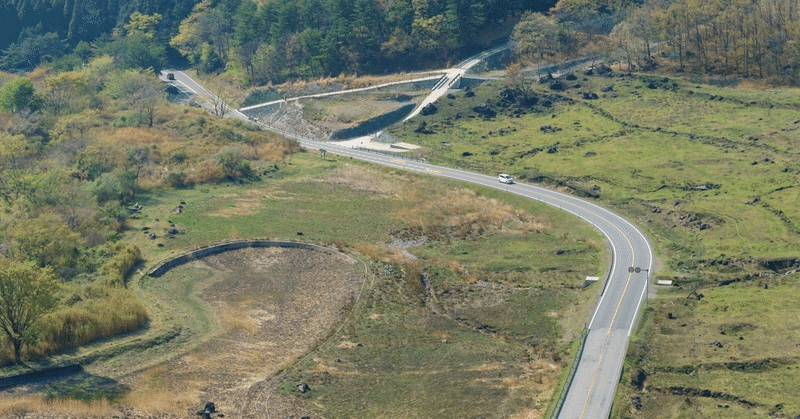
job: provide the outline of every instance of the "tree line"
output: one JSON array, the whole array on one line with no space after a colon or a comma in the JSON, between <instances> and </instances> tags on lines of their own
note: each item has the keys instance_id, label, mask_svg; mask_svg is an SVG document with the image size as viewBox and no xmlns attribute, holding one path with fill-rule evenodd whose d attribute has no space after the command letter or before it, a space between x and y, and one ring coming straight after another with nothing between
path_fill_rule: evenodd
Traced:
<instances>
[{"instance_id":1,"label":"tree line","mask_svg":"<svg viewBox=\"0 0 800 419\"><path fill-rule=\"evenodd\" d=\"M515 28L513 35L520 58L525 62L550 61L581 55L601 54L607 59L619 60L628 69L653 70L659 63L674 66L677 71L751 78L770 78L780 83L797 83L800 78L800 0L652 0L645 2L625 0L560 0L547 14L525 13Z\"/></svg>"},{"instance_id":2,"label":"tree line","mask_svg":"<svg viewBox=\"0 0 800 419\"><path fill-rule=\"evenodd\" d=\"M381 73L444 64L448 61L458 59L471 50L473 44L487 42L477 36L528 8L543 7L540 2L512 0L399 0L380 2L373 0L284 0L259 4L246 0L222 0L217 3L207 0L196 5L191 14L181 23L178 34L170 40L170 44L206 73L227 69L242 71L245 84L258 85L283 82L288 79L337 75L344 72L359 73Z\"/></svg>"}]
</instances>

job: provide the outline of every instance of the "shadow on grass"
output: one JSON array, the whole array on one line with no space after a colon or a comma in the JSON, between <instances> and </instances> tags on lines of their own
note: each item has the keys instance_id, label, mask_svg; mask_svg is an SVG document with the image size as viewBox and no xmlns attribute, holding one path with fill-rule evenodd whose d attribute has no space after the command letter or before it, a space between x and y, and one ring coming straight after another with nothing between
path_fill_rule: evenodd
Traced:
<instances>
[{"instance_id":1,"label":"shadow on grass","mask_svg":"<svg viewBox=\"0 0 800 419\"><path fill-rule=\"evenodd\" d=\"M61 380L55 381L46 385L43 389L43 391L48 399L71 399L89 402L104 400L114 403L120 399L131 390L128 386L121 384L113 379L88 373L84 371Z\"/></svg>"}]
</instances>

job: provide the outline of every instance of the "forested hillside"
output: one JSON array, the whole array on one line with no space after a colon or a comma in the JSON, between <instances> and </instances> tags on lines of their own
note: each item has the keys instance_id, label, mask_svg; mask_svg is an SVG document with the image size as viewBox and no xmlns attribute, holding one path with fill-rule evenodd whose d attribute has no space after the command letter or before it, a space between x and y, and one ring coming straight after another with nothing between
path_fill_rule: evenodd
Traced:
<instances>
[{"instance_id":1,"label":"forested hillside","mask_svg":"<svg viewBox=\"0 0 800 419\"><path fill-rule=\"evenodd\" d=\"M525 10L547 11L556 1L512 0L427 0L419 1L399 0L382 2L373 0L284 0L261 2L246 0L190 0L110 2L57 0L58 1L4 1L1 5L18 13L0 18L0 46L3 50L0 67L7 71L31 70L41 63L68 70L85 62L90 54L99 50L113 56L136 55L143 51L158 58L140 64L158 70L166 60L179 65L185 58L205 72L232 71L247 84L263 84L283 81L289 78L337 75L343 72L377 73L444 64L485 46L494 38L508 36L515 17ZM64 53L75 49L67 60Z\"/></svg>"}]
</instances>

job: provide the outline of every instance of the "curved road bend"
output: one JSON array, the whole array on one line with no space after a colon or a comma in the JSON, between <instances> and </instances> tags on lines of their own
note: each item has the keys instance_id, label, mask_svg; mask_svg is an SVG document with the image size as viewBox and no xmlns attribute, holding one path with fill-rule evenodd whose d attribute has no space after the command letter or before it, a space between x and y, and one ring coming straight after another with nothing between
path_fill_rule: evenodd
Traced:
<instances>
[{"instance_id":1,"label":"curved road bend","mask_svg":"<svg viewBox=\"0 0 800 419\"><path fill-rule=\"evenodd\" d=\"M609 416L616 388L619 381L630 335L647 290L647 284L653 265L653 254L651 246L643 233L630 222L610 211L590 202L568 195L531 185L518 183L510 185L500 184L496 177L484 175L366 151L339 146L333 143L310 140L290 133L278 131L291 138L297 139L302 146L314 150L323 149L331 153L392 167L405 169L474 183L503 190L543 202L566 211L587 221L600 231L608 240L613 252L611 271L603 293L589 324L589 330L582 356L559 417L564 419L605 418ZM207 97L211 94L184 73L175 71L176 80L195 93ZM228 116L249 120L246 116L234 109L230 108ZM640 267L641 273L629 272L629 267Z\"/></svg>"}]
</instances>

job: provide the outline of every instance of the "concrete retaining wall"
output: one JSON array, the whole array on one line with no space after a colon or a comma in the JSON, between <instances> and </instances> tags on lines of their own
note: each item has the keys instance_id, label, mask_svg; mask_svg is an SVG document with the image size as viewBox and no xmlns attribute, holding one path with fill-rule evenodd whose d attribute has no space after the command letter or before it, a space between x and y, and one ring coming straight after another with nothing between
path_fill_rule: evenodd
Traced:
<instances>
[{"instance_id":1,"label":"concrete retaining wall","mask_svg":"<svg viewBox=\"0 0 800 419\"><path fill-rule=\"evenodd\" d=\"M412 103L403 106L395 110L369 119L354 127L336 131L329 136L329 140L341 140L363 136L371 134L400 121L413 111L416 105Z\"/></svg>"},{"instance_id":2,"label":"concrete retaining wall","mask_svg":"<svg viewBox=\"0 0 800 419\"><path fill-rule=\"evenodd\" d=\"M262 240L255 240L251 241L244 241L220 244L196 250L192 252L179 256L167 261L153 269L148 274L152 277L158 277L170 269L179 265L208 256L213 255L232 250L250 247L273 247L296 248L319 251L335 256L337 256L350 263L357 264L357 260L349 256L335 250L321 246L311 244L295 242L274 241Z\"/></svg>"},{"instance_id":3,"label":"concrete retaining wall","mask_svg":"<svg viewBox=\"0 0 800 419\"><path fill-rule=\"evenodd\" d=\"M82 371L82 367L79 363L65 366L56 367L5 377L0 377L0 389L34 382L45 379L53 379L80 372Z\"/></svg>"},{"instance_id":4,"label":"concrete retaining wall","mask_svg":"<svg viewBox=\"0 0 800 419\"><path fill-rule=\"evenodd\" d=\"M263 106L256 107L241 111L245 115L252 118L259 118L266 115L276 112L281 109L281 108L284 103L283 100L279 102L275 102L262 105Z\"/></svg>"}]
</instances>

